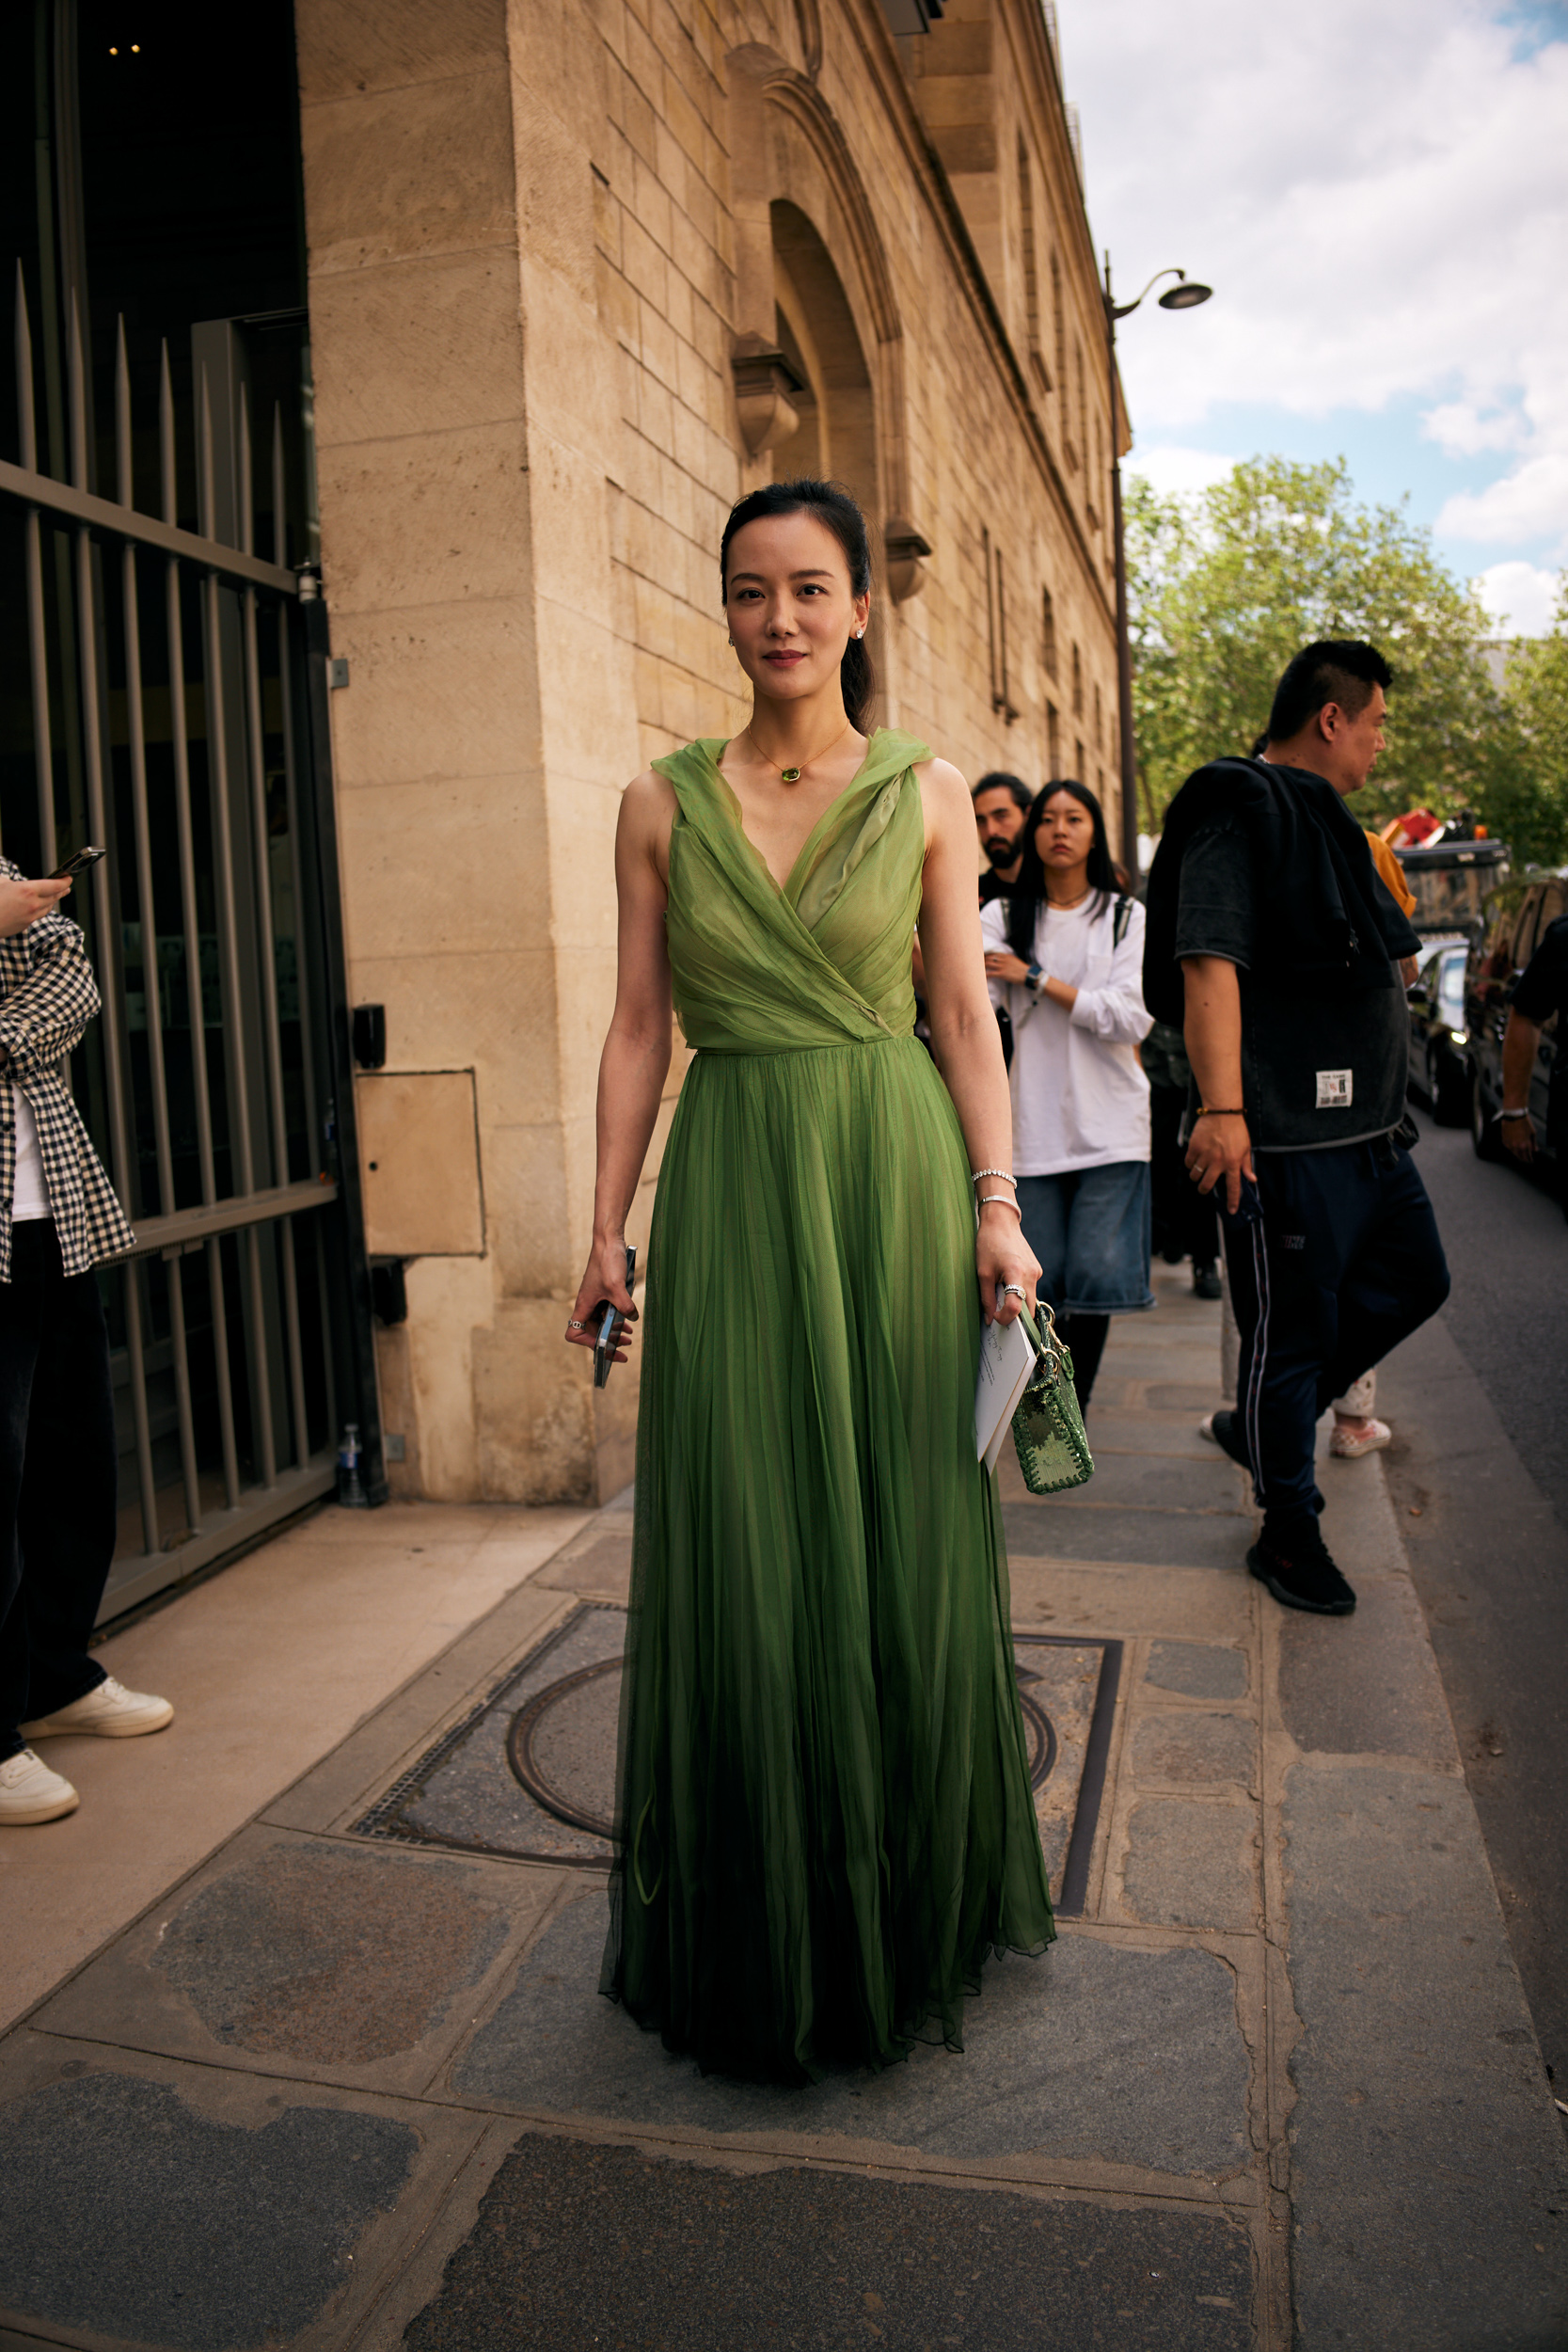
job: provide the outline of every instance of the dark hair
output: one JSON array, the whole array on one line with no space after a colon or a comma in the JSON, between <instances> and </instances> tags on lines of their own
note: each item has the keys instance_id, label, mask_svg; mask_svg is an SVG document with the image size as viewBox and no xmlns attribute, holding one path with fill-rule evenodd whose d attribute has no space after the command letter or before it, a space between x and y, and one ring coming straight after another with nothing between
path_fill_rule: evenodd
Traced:
<instances>
[{"instance_id":1,"label":"dark hair","mask_svg":"<svg viewBox=\"0 0 1568 2352\"><path fill-rule=\"evenodd\" d=\"M1029 787L1019 777L1006 771L990 771L984 775L972 787L972 803L983 793L997 790L1007 790L1017 809L1027 812L1035 797Z\"/></svg>"},{"instance_id":2,"label":"dark hair","mask_svg":"<svg viewBox=\"0 0 1568 2352\"><path fill-rule=\"evenodd\" d=\"M1298 652L1288 665L1276 689L1268 723L1268 741L1278 744L1291 740L1330 702L1339 704L1353 719L1361 713L1377 686L1387 691L1393 684L1393 671L1382 653L1364 641L1317 641Z\"/></svg>"},{"instance_id":3,"label":"dark hair","mask_svg":"<svg viewBox=\"0 0 1568 2352\"><path fill-rule=\"evenodd\" d=\"M1021 837L1023 845L1019 875L1008 897L1007 937L1013 952L1027 961L1032 958L1039 903L1046 896L1044 868L1036 843L1036 834L1051 798L1063 791L1078 802L1091 816L1094 831L1087 865L1086 882L1099 895L1098 913L1105 898L1117 893L1117 881L1109 848L1102 806L1093 791L1077 780L1060 779L1048 782L1032 802Z\"/></svg>"},{"instance_id":4,"label":"dark hair","mask_svg":"<svg viewBox=\"0 0 1568 2352\"><path fill-rule=\"evenodd\" d=\"M720 549L721 594L727 595L727 564L730 547L735 534L752 520L804 512L816 517L837 539L847 559L853 596L865 595L871 586L870 552L864 520L857 502L843 486L809 477L765 485L734 505L725 523ZM868 734L876 688L874 670L863 640L850 636L841 660L841 685L846 712L853 727Z\"/></svg>"}]
</instances>

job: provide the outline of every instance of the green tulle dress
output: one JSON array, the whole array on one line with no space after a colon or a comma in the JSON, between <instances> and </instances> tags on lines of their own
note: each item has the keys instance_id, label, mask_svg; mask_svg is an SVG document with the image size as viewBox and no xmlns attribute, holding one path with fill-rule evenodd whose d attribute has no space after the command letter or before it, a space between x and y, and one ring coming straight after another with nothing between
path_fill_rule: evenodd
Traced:
<instances>
[{"instance_id":1,"label":"green tulle dress","mask_svg":"<svg viewBox=\"0 0 1568 2352\"><path fill-rule=\"evenodd\" d=\"M694 1049L664 1157L648 1249L630 1619L623 1692L612 1918L602 1988L707 2069L799 2083L833 2063L887 2064L920 2036L960 2047L963 2004L989 1949L1038 1952L1054 1935L1013 1670L1006 1571L993 1483L976 1463L972 1424L979 1328L968 1157L952 1102L913 1030L911 947L922 884L921 744L879 730L855 780L816 825L783 892L748 839L712 740L657 762L680 803L670 849L668 942L681 1027Z\"/></svg>"}]
</instances>

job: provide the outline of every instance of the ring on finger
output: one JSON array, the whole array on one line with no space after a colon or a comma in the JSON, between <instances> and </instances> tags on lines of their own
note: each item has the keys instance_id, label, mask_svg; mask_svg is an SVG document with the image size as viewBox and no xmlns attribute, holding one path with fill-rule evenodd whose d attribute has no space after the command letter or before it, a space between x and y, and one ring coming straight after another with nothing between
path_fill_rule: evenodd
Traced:
<instances>
[{"instance_id":1,"label":"ring on finger","mask_svg":"<svg viewBox=\"0 0 1568 2352\"><path fill-rule=\"evenodd\" d=\"M1024 1304L1028 1303L1027 1294L1023 1286L1014 1283L1007 1283L1003 1286L1004 1295L1010 1295L1018 1296Z\"/></svg>"},{"instance_id":2,"label":"ring on finger","mask_svg":"<svg viewBox=\"0 0 1568 2352\"><path fill-rule=\"evenodd\" d=\"M590 1326L585 1320L570 1318L567 1324L567 1329L577 1331L583 1331L589 1329Z\"/></svg>"}]
</instances>

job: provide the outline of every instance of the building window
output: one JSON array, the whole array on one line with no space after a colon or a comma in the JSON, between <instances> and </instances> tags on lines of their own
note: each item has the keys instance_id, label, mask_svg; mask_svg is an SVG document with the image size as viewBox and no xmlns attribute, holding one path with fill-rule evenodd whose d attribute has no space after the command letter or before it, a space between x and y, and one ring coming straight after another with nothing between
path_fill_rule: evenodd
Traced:
<instances>
[{"instance_id":1,"label":"building window","mask_svg":"<svg viewBox=\"0 0 1568 2352\"><path fill-rule=\"evenodd\" d=\"M1072 677L1072 708L1075 718L1082 719L1085 710L1082 661L1080 647L1075 642L1072 647L1071 674ZM1080 764L1082 764L1082 753L1080 748Z\"/></svg>"},{"instance_id":2,"label":"building window","mask_svg":"<svg viewBox=\"0 0 1568 2352\"><path fill-rule=\"evenodd\" d=\"M1076 762L1074 774L1081 779L1086 777L1087 770L1084 741L1081 738L1075 740Z\"/></svg>"},{"instance_id":3,"label":"building window","mask_svg":"<svg viewBox=\"0 0 1568 2352\"><path fill-rule=\"evenodd\" d=\"M1006 598L1004 562L1000 548L993 547L988 531L982 528L982 546L986 574L987 611L990 644L990 692L991 707L1009 725L1019 716L1018 710L1011 705L1007 669Z\"/></svg>"},{"instance_id":4,"label":"building window","mask_svg":"<svg viewBox=\"0 0 1568 2352\"><path fill-rule=\"evenodd\" d=\"M1033 176L1027 145L1021 132L1017 151L1019 191L1028 351L1032 367L1042 389L1049 391L1053 385L1042 349L1039 290L1037 253Z\"/></svg>"},{"instance_id":5,"label":"building window","mask_svg":"<svg viewBox=\"0 0 1568 2352\"><path fill-rule=\"evenodd\" d=\"M1057 674L1057 645L1053 594L1047 587L1042 589L1042 625L1041 656L1046 673L1053 679Z\"/></svg>"},{"instance_id":6,"label":"building window","mask_svg":"<svg viewBox=\"0 0 1568 2352\"><path fill-rule=\"evenodd\" d=\"M1053 781L1060 775L1060 742L1059 717L1055 705L1047 703L1047 715L1048 774Z\"/></svg>"},{"instance_id":7,"label":"building window","mask_svg":"<svg viewBox=\"0 0 1568 2352\"><path fill-rule=\"evenodd\" d=\"M1102 701L1101 686L1097 680L1094 689L1094 739L1097 749L1102 751L1104 746Z\"/></svg>"},{"instance_id":8,"label":"building window","mask_svg":"<svg viewBox=\"0 0 1568 2352\"><path fill-rule=\"evenodd\" d=\"M1064 454L1069 469L1076 467L1077 457L1072 438L1069 401L1066 323L1061 268L1057 253L1053 250L1051 266L1053 341L1055 369L1054 381L1061 406L1060 422Z\"/></svg>"},{"instance_id":9,"label":"building window","mask_svg":"<svg viewBox=\"0 0 1568 2352\"><path fill-rule=\"evenodd\" d=\"M1075 358L1079 435L1078 443L1087 460L1089 451L1085 358L1082 343L1075 341L1074 355Z\"/></svg>"}]
</instances>

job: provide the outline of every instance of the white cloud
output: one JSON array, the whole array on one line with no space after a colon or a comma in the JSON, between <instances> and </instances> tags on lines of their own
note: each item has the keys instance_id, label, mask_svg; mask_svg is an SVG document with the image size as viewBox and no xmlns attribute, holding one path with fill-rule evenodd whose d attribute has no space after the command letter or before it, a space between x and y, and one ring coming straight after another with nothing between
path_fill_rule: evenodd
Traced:
<instances>
[{"instance_id":1,"label":"white cloud","mask_svg":"<svg viewBox=\"0 0 1568 2352\"><path fill-rule=\"evenodd\" d=\"M1162 495L1187 495L1210 488L1227 477L1237 460L1206 451L1175 445L1138 446L1124 462L1124 474L1143 476Z\"/></svg>"},{"instance_id":2,"label":"white cloud","mask_svg":"<svg viewBox=\"0 0 1568 2352\"><path fill-rule=\"evenodd\" d=\"M1499 538L1559 562L1568 557L1568 306L1560 299L1561 256L1568 248L1568 176L1561 164L1568 112L1568 38L1526 52L1492 0L1322 0L1311 14L1237 0L1062 0L1067 91L1083 108L1096 243L1111 243L1120 285L1132 292L1155 267L1177 262L1215 285L1212 304L1175 319L1147 310L1122 328L1117 346L1138 430L1179 437L1223 401L1263 403L1307 417L1348 406L1374 413L1400 396L1429 403L1428 430L1453 453L1497 453L1506 469L1495 489L1451 502L1442 528Z\"/></svg>"},{"instance_id":3,"label":"white cloud","mask_svg":"<svg viewBox=\"0 0 1568 2352\"><path fill-rule=\"evenodd\" d=\"M1558 574L1523 561L1506 561L1491 565L1471 582L1499 636L1535 636L1546 633L1552 626L1559 594Z\"/></svg>"}]
</instances>

